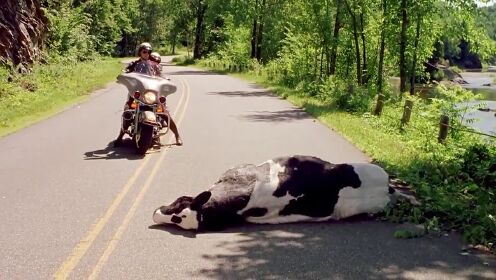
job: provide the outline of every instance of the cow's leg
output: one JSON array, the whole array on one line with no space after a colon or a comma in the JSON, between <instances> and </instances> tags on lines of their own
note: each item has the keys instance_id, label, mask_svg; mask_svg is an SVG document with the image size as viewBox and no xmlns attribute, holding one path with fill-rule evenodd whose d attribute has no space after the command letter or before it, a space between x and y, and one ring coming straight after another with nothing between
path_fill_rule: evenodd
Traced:
<instances>
[{"instance_id":1,"label":"cow's leg","mask_svg":"<svg viewBox=\"0 0 496 280\"><path fill-rule=\"evenodd\" d=\"M405 192L390 185L388 189L389 194L391 198L391 203L394 204L399 199L404 199L406 200L413 205L419 206L421 204L413 195L405 193Z\"/></svg>"}]
</instances>

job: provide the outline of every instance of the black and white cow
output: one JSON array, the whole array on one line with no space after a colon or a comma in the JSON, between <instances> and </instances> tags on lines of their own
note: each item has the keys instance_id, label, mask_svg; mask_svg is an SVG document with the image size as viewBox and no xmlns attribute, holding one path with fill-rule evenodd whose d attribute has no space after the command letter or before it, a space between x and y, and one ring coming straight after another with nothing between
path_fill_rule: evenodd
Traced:
<instances>
[{"instance_id":1,"label":"black and white cow","mask_svg":"<svg viewBox=\"0 0 496 280\"><path fill-rule=\"evenodd\" d=\"M175 224L183 229L200 230L220 230L229 225L242 222L275 224L308 221L316 221L337 220L364 213L376 213L382 211L388 204L396 202L397 198L402 197L414 204L420 204L414 197L389 186L389 176L381 167L369 163L333 164L315 157L305 156L278 157L258 165L244 165L228 170L220 178L209 190L201 193L197 197L182 196L171 204L156 209L153 215L153 221L158 224Z\"/></svg>"}]
</instances>

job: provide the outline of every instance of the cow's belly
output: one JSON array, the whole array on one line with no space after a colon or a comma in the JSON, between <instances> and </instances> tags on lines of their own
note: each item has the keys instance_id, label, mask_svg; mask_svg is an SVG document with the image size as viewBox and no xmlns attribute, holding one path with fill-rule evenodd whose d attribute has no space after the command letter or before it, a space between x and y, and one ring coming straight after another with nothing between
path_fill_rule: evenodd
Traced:
<instances>
[{"instance_id":1,"label":"cow's belly","mask_svg":"<svg viewBox=\"0 0 496 280\"><path fill-rule=\"evenodd\" d=\"M370 213L371 214L379 212L383 210L391 200L386 188L364 189L358 189L346 188L340 192L338 201L334 208L331 218L336 220L345 218L360 214Z\"/></svg>"}]
</instances>

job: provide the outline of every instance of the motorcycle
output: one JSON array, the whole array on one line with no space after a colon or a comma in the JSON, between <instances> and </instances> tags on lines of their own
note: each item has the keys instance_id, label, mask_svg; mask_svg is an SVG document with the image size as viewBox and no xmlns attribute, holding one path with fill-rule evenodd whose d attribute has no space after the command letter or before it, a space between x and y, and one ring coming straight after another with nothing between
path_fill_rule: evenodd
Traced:
<instances>
[{"instance_id":1,"label":"motorcycle","mask_svg":"<svg viewBox=\"0 0 496 280\"><path fill-rule=\"evenodd\" d=\"M160 137L168 132L169 128L170 115L165 106L166 98L169 95L176 92L177 88L169 79L141 74L135 72L131 73L121 73L117 78L117 83L124 85L128 90L128 103L122 115L122 123L120 132L118 137L113 146L119 146L125 133L131 137L136 148L136 153L140 155L144 155L154 142L160 143Z\"/></svg>"}]
</instances>

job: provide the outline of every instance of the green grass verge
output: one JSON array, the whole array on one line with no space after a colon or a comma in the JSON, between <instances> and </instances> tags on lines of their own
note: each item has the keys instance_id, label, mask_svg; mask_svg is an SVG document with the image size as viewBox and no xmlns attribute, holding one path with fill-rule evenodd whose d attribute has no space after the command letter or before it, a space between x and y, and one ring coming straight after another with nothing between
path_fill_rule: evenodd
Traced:
<instances>
[{"instance_id":1,"label":"green grass verge","mask_svg":"<svg viewBox=\"0 0 496 280\"><path fill-rule=\"evenodd\" d=\"M28 75L16 75L9 83L8 78L8 73L5 69L0 70L0 113L0 137L8 134L53 115L70 105L85 100L91 92L114 80L122 68L121 58L106 58L101 60L73 63L65 63L46 65L36 65Z\"/></svg>"}]
</instances>

